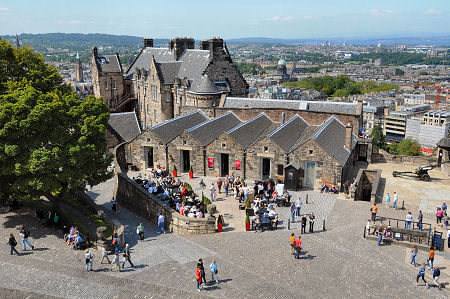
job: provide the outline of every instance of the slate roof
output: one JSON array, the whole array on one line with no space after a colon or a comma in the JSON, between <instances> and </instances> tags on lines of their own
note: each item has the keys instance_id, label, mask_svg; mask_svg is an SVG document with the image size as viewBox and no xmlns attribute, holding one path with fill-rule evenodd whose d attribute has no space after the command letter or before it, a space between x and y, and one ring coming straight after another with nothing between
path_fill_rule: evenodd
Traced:
<instances>
[{"instance_id":1,"label":"slate roof","mask_svg":"<svg viewBox=\"0 0 450 299\"><path fill-rule=\"evenodd\" d=\"M197 110L188 114L186 114L173 118L155 126L154 126L149 129L159 136L165 144L169 143L171 141L185 130L204 122L209 119L205 113L201 110Z\"/></svg>"},{"instance_id":2,"label":"slate roof","mask_svg":"<svg viewBox=\"0 0 450 299\"><path fill-rule=\"evenodd\" d=\"M157 62L156 65L158 72L161 76L161 81L162 79L163 84L173 84L174 82L175 77L177 77L178 72L180 68L182 62L178 61L175 61L171 62Z\"/></svg>"},{"instance_id":3,"label":"slate roof","mask_svg":"<svg viewBox=\"0 0 450 299\"><path fill-rule=\"evenodd\" d=\"M203 146L205 146L209 144L216 138L221 134L238 125L241 121L231 110L229 112L199 124L187 130L188 133Z\"/></svg>"},{"instance_id":4,"label":"slate roof","mask_svg":"<svg viewBox=\"0 0 450 299\"><path fill-rule=\"evenodd\" d=\"M122 140L127 142L133 139L141 133L141 132L135 112L111 113L109 118L108 125L112 128L114 132L120 136Z\"/></svg>"},{"instance_id":5,"label":"slate roof","mask_svg":"<svg viewBox=\"0 0 450 299\"><path fill-rule=\"evenodd\" d=\"M273 124L273 123L270 119L265 113L262 113L257 116L237 126L226 132L232 139L244 149L247 149L260 135L264 133L269 126Z\"/></svg>"},{"instance_id":6,"label":"slate roof","mask_svg":"<svg viewBox=\"0 0 450 299\"><path fill-rule=\"evenodd\" d=\"M189 80L193 80L203 74L210 61L210 54L209 50L186 49L183 55L179 59L179 61L183 61L179 71L178 76L181 79L188 78Z\"/></svg>"},{"instance_id":7,"label":"slate roof","mask_svg":"<svg viewBox=\"0 0 450 299\"><path fill-rule=\"evenodd\" d=\"M189 91L190 93L199 94L220 94L222 93L211 80L206 74L204 75L196 78L193 82Z\"/></svg>"},{"instance_id":8,"label":"slate roof","mask_svg":"<svg viewBox=\"0 0 450 299\"><path fill-rule=\"evenodd\" d=\"M312 139L312 138L317 132L321 127L322 126L312 125L308 125L308 126L303 132L299 138L291 148L291 152L308 141Z\"/></svg>"},{"instance_id":9,"label":"slate roof","mask_svg":"<svg viewBox=\"0 0 450 299\"><path fill-rule=\"evenodd\" d=\"M351 153L350 151L345 148L345 136L346 130L345 125L333 116L326 121L312 138L318 144L331 156L333 157L343 166L345 165ZM356 136L352 133L352 151L356 144Z\"/></svg>"},{"instance_id":10,"label":"slate roof","mask_svg":"<svg viewBox=\"0 0 450 299\"><path fill-rule=\"evenodd\" d=\"M356 103L347 103L327 101L311 101L289 100L264 99L229 97L227 97L224 102L224 108L252 108L275 109L284 109L299 110L321 112L348 114L356 114Z\"/></svg>"},{"instance_id":11,"label":"slate roof","mask_svg":"<svg viewBox=\"0 0 450 299\"><path fill-rule=\"evenodd\" d=\"M165 48L159 48L147 47L140 52L129 67L124 76L132 76L136 67L139 69L144 69L148 71L150 67L153 56L155 57L156 62L163 62L174 61L174 55L169 49Z\"/></svg>"},{"instance_id":12,"label":"slate roof","mask_svg":"<svg viewBox=\"0 0 450 299\"><path fill-rule=\"evenodd\" d=\"M271 140L279 146L285 152L289 152L292 147L300 137L304 131L309 125L299 115L295 115L284 124L267 136L271 139Z\"/></svg>"},{"instance_id":13,"label":"slate roof","mask_svg":"<svg viewBox=\"0 0 450 299\"><path fill-rule=\"evenodd\" d=\"M119 58L115 55L102 55L97 57L97 61L101 68L101 71L105 73L112 72L122 72L122 67Z\"/></svg>"}]
</instances>

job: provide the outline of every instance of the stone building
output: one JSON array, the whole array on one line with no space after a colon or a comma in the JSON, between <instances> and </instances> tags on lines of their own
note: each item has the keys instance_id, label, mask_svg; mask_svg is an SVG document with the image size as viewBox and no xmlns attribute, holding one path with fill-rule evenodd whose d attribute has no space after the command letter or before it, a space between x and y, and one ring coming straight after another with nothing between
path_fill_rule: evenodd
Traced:
<instances>
[{"instance_id":1,"label":"stone building","mask_svg":"<svg viewBox=\"0 0 450 299\"><path fill-rule=\"evenodd\" d=\"M358 152L369 149L366 145L360 149L350 121L346 126L336 117L332 116L322 124L310 124L296 114L286 122L273 122L264 112L243 123L232 110L209 120L204 112L198 111L175 118L148 129L128 144L127 161L141 169L152 168L157 163L171 170L175 164L179 172L188 172L191 166L195 175L223 177L231 174L251 180L263 180L271 178L282 181L292 178L285 173L286 167L295 165L297 181L291 182L295 187L318 188L324 183L340 186L345 182ZM150 158L148 148L152 148L152 153Z\"/></svg>"},{"instance_id":2,"label":"stone building","mask_svg":"<svg viewBox=\"0 0 450 299\"><path fill-rule=\"evenodd\" d=\"M110 106L112 111L127 110L135 108L142 127L150 127L187 112L186 110L181 112L183 106L191 112L200 107L212 117L212 108L218 105L221 98L228 95L233 96L246 97L248 93L248 85L233 63L225 43L220 37L201 41L199 50L194 48L195 42L193 38L177 37L168 41L168 48L154 48L152 39L144 39L142 48L126 71L122 70L118 55L99 55L96 48L93 49L92 66L93 64L92 80L94 84L94 92L97 97L103 97ZM110 84L114 84L112 90Z\"/></svg>"}]
</instances>

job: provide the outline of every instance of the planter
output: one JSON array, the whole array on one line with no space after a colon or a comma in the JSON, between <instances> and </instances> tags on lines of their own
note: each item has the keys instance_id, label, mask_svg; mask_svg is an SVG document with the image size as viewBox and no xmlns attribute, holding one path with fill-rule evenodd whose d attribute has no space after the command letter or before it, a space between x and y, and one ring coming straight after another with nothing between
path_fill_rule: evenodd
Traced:
<instances>
[{"instance_id":1,"label":"planter","mask_svg":"<svg viewBox=\"0 0 450 299\"><path fill-rule=\"evenodd\" d=\"M218 223L218 232L222 232L223 223L222 225L222 223Z\"/></svg>"},{"instance_id":2,"label":"planter","mask_svg":"<svg viewBox=\"0 0 450 299\"><path fill-rule=\"evenodd\" d=\"M192 179L193 177L193 172L190 171L189 174L189 178Z\"/></svg>"},{"instance_id":3,"label":"planter","mask_svg":"<svg viewBox=\"0 0 450 299\"><path fill-rule=\"evenodd\" d=\"M177 177L177 171L175 170L176 171L172 171L173 177Z\"/></svg>"},{"instance_id":4,"label":"planter","mask_svg":"<svg viewBox=\"0 0 450 299\"><path fill-rule=\"evenodd\" d=\"M251 223L247 222L245 224L245 229L246 231L250 231L250 224Z\"/></svg>"}]
</instances>

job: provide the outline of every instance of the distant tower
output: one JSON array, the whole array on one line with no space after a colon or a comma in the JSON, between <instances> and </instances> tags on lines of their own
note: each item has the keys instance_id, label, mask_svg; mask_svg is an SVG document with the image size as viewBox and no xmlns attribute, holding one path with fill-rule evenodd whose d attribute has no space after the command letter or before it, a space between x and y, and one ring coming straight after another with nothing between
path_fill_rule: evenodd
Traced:
<instances>
[{"instance_id":1,"label":"distant tower","mask_svg":"<svg viewBox=\"0 0 450 299\"><path fill-rule=\"evenodd\" d=\"M77 51L76 58L76 82L83 82L83 71L82 66L78 52Z\"/></svg>"},{"instance_id":2,"label":"distant tower","mask_svg":"<svg viewBox=\"0 0 450 299\"><path fill-rule=\"evenodd\" d=\"M20 48L20 44L19 39L17 33L16 36L16 47L17 49Z\"/></svg>"}]
</instances>

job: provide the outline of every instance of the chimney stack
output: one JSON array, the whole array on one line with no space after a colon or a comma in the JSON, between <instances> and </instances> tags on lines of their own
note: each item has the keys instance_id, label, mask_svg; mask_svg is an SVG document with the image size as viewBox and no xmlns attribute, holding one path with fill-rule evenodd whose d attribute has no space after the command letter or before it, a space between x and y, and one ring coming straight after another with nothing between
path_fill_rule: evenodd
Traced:
<instances>
[{"instance_id":1,"label":"chimney stack","mask_svg":"<svg viewBox=\"0 0 450 299\"><path fill-rule=\"evenodd\" d=\"M353 127L351 122L350 120L345 128L346 129L345 134L345 148L349 151L351 151L352 139L352 135Z\"/></svg>"},{"instance_id":2,"label":"chimney stack","mask_svg":"<svg viewBox=\"0 0 450 299\"><path fill-rule=\"evenodd\" d=\"M182 56L186 49L194 49L195 43L194 39L193 38L181 37L175 37L174 39L170 39L168 43L168 46L169 50L173 51L174 55L174 59L178 61L181 56Z\"/></svg>"},{"instance_id":3,"label":"chimney stack","mask_svg":"<svg viewBox=\"0 0 450 299\"><path fill-rule=\"evenodd\" d=\"M148 47L153 47L153 39L151 38L144 38L143 41L143 49L147 48Z\"/></svg>"}]
</instances>

